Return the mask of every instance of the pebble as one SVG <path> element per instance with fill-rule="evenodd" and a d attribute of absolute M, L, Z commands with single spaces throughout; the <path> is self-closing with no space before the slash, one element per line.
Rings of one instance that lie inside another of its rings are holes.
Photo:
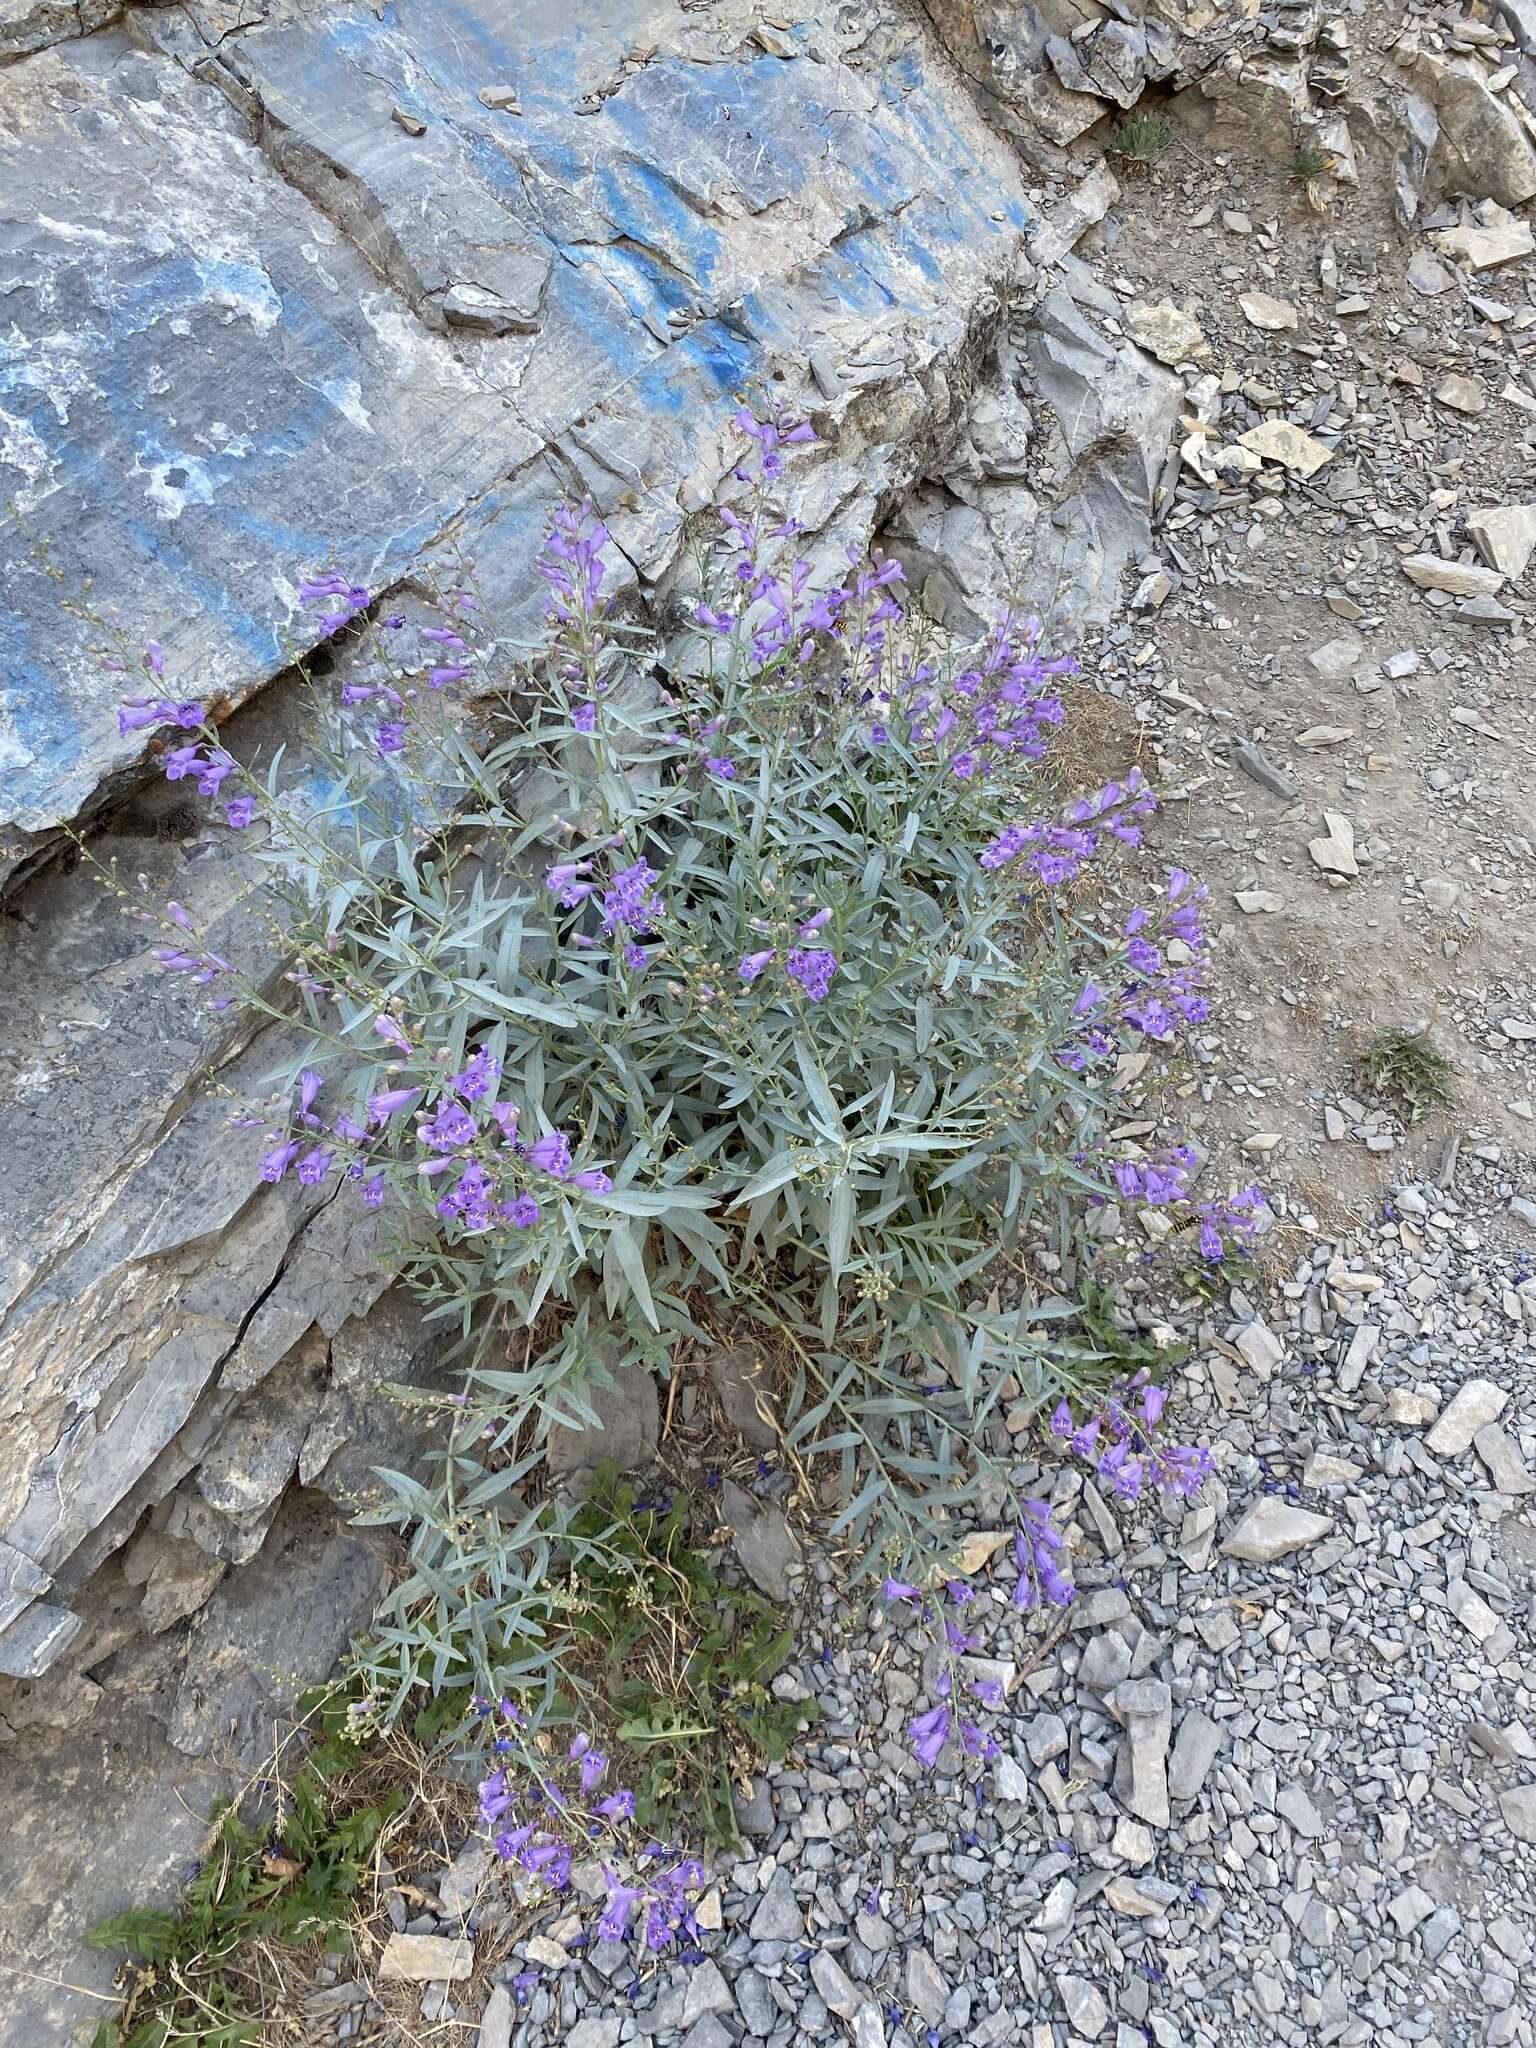
<path fill-rule="evenodd" d="M 1269 1495 L 1256 1502 L 1221 1547 L 1223 1555 L 1258 1562 L 1269 1562 L 1320 1540 L 1333 1527 L 1331 1518 L 1292 1506 L 1276 1496 Z"/>

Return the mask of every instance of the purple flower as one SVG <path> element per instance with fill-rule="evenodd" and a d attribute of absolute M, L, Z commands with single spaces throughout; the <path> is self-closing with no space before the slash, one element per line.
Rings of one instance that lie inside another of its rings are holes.
<path fill-rule="evenodd" d="M 375 738 L 376 749 L 381 758 L 403 751 L 406 745 L 407 727 L 403 721 L 384 721 L 378 726 Z"/>
<path fill-rule="evenodd" d="M 915 1755 L 919 1763 L 929 1769 L 934 1768 L 949 1736 L 951 1727 L 951 1715 L 948 1706 L 940 1706 L 914 1718 L 909 1729 Z"/>
<path fill-rule="evenodd" d="M 523 1193 L 505 1206 L 504 1213 L 517 1229 L 527 1229 L 537 1222 L 541 1212 L 537 1203 L 528 1193 Z"/>
<path fill-rule="evenodd" d="M 590 1750 L 581 1760 L 580 1787 L 583 1796 L 588 1796 L 595 1790 L 607 1768 L 608 1757 L 598 1750 Z"/>
<path fill-rule="evenodd" d="M 323 1084 L 321 1076 L 312 1070 L 305 1070 L 299 1077 L 299 1113 L 302 1117 L 309 1112 Z"/>
<path fill-rule="evenodd" d="M 744 956 L 739 963 L 738 972 L 741 979 L 749 984 L 757 979 L 763 970 L 775 957 L 775 949 L 771 948 Z"/>
<path fill-rule="evenodd" d="M 922 1595 L 920 1589 L 912 1584 L 888 1577 L 883 1581 L 882 1594 L 887 1603 L 900 1601 L 915 1605 L 921 1603 Z"/>
<path fill-rule="evenodd" d="M 502 1072 L 501 1064 L 487 1051 L 483 1049 L 476 1052 L 460 1073 L 450 1076 L 448 1084 L 467 1101 L 472 1102 L 484 1096 Z"/>
<path fill-rule="evenodd" d="M 528 1148 L 526 1156 L 529 1165 L 558 1179 L 564 1179 L 568 1176 L 571 1160 L 570 1141 L 564 1132 L 556 1130 L 543 1136 Z"/>
<path fill-rule="evenodd" d="M 616 1874 L 606 1866 L 602 1866 L 607 1892 L 607 1906 L 599 1921 L 596 1932 L 599 1940 L 622 1942 L 627 1938 L 631 1913 L 641 1894 L 639 1890 L 621 1885 Z"/>
<path fill-rule="evenodd" d="M 457 1147 L 471 1142 L 477 1134 L 478 1128 L 472 1116 L 457 1101 L 445 1100 L 440 1102 L 435 1117 L 421 1128 L 422 1141 L 435 1148 L 442 1149 Z"/>
<path fill-rule="evenodd" d="M 650 956 L 645 948 L 635 942 L 627 942 L 622 949 L 622 956 L 626 965 L 632 970 L 639 971 L 647 965 Z"/>
<path fill-rule="evenodd" d="M 589 1169 L 575 1175 L 571 1184 L 575 1187 L 584 1191 L 599 1194 L 604 1194 L 610 1191 L 613 1185 L 612 1179 L 606 1172 L 596 1169 Z"/>
<path fill-rule="evenodd" d="M 401 1087 L 377 1092 L 368 1098 L 368 1105 L 372 1122 L 382 1125 L 416 1099 L 421 1090 L 414 1087 Z"/>
<path fill-rule="evenodd" d="M 734 779 L 736 772 L 734 764 L 728 757 L 718 756 L 706 757 L 705 764 L 706 769 L 720 780 L 729 781 Z"/>
<path fill-rule="evenodd" d="M 611 886 L 603 895 L 603 930 L 608 933 L 627 928 L 637 936 L 643 936 L 650 931 L 663 906 L 651 886 L 657 877 L 645 859 L 641 858 L 627 868 L 614 873 Z"/>
<path fill-rule="evenodd" d="M 257 814 L 257 802 L 254 796 L 243 795 L 227 802 L 225 806 L 225 815 L 228 823 L 233 829 L 242 830 L 251 824 Z"/>
<path fill-rule="evenodd" d="M 786 961 L 786 970 L 803 988 L 807 997 L 814 1002 L 822 1000 L 827 994 L 838 965 L 835 955 L 824 949 L 805 950 L 797 949 L 790 951 Z"/>
<path fill-rule="evenodd" d="M 802 944 L 814 936 L 832 918 L 832 911 L 826 907 L 817 910 L 800 925 L 797 932 L 797 937 Z"/>
<path fill-rule="evenodd" d="M 282 1179 L 288 1167 L 301 1149 L 299 1140 L 290 1140 L 278 1144 L 263 1157 L 260 1167 L 260 1177 L 264 1182 L 275 1183 Z"/>
<path fill-rule="evenodd" d="M 125 703 L 118 708 L 117 719 L 120 737 L 125 737 L 131 732 L 164 724 L 172 716 L 174 707 L 165 699 Z"/>
<path fill-rule="evenodd" d="M 596 1811 L 599 1816 L 609 1819 L 630 1819 L 634 1817 L 636 1804 L 634 1793 L 626 1788 L 621 1788 L 598 1804 Z"/>
<path fill-rule="evenodd" d="M 326 1151 L 322 1145 L 315 1145 L 314 1151 L 307 1151 L 299 1163 L 299 1178 L 306 1188 L 317 1188 L 330 1172 L 330 1164 L 336 1155 L 333 1151 Z"/>
<path fill-rule="evenodd" d="M 428 678 L 429 686 L 436 690 L 463 679 L 472 672 L 468 664 L 451 664 L 430 669 Z"/>
<path fill-rule="evenodd" d="M 572 725 L 577 732 L 587 735 L 594 733 L 596 721 L 596 705 L 589 701 L 577 706 L 572 714 Z"/>
<path fill-rule="evenodd" d="M 382 1205 L 384 1193 L 384 1174 L 381 1168 L 362 1183 L 362 1195 L 365 1207 L 376 1209 Z"/>

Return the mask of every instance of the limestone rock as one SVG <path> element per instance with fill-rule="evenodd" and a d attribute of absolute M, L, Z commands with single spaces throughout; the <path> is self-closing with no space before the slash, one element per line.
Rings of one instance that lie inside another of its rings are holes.
<path fill-rule="evenodd" d="M 1468 509 L 1464 521 L 1467 532 L 1491 569 L 1514 582 L 1522 576 L 1536 548 L 1536 501 L 1516 504 Z"/>
<path fill-rule="evenodd" d="M 1171 366 L 1186 361 L 1197 361 L 1210 354 L 1210 348 L 1199 322 L 1171 302 L 1166 300 L 1154 304 L 1144 301 L 1133 301 L 1125 307 L 1125 325 L 1133 340 L 1164 363 Z"/>
<path fill-rule="evenodd" d="M 1324 821 L 1328 829 L 1327 836 L 1312 839 L 1308 845 L 1309 854 L 1315 865 L 1326 872 L 1348 878 L 1357 878 L 1360 872 L 1354 853 L 1354 832 L 1352 822 L 1340 812 L 1324 811 Z"/>
<path fill-rule="evenodd" d="M 593 1419 L 582 1429 L 556 1424 L 548 1433 L 547 1466 L 554 1481 L 578 1474 L 589 1475 L 599 1466 L 611 1461 L 621 1473 L 637 1473 L 650 1468 L 655 1459 L 660 1423 L 659 1397 L 654 1375 L 640 1363 L 612 1369 L 611 1384 L 589 1383 L 581 1392 Z"/>
<path fill-rule="evenodd" d="M 1444 59 L 1420 49 L 1411 65 L 1415 84 L 1432 106 L 1440 131 L 1429 155 L 1428 178 L 1436 190 L 1477 200 L 1491 199 L 1504 207 L 1518 206 L 1536 195 L 1536 153 L 1507 99 L 1488 90 L 1488 74 L 1471 58 Z"/>
<path fill-rule="evenodd" d="M 1333 1527 L 1332 1519 L 1291 1505 L 1278 1495 L 1265 1495 L 1250 1508 L 1239 1525 L 1220 1547 L 1224 1555 L 1256 1562 L 1270 1562 L 1317 1541 Z"/>
<path fill-rule="evenodd" d="M 473 1968 L 473 1945 L 467 1938 L 432 1935 L 413 1935 L 391 1931 L 378 1966 L 378 1975 L 382 1982 L 458 1982 L 469 1978 Z"/>
<path fill-rule="evenodd" d="M 732 1533 L 736 1552 L 749 1578 L 770 1600 L 788 1602 L 803 1562 L 800 1546 L 781 1508 L 771 1503 L 759 1502 L 730 1480 L 722 1490 L 722 1513 Z"/>
<path fill-rule="evenodd" d="M 1239 295 L 1238 303 L 1246 319 L 1254 326 L 1262 330 L 1272 332 L 1294 331 L 1298 328 L 1299 316 L 1296 307 L 1290 302 L 1262 292 L 1252 292 Z"/>
<path fill-rule="evenodd" d="M 1499 1794 L 1500 1811 L 1505 1825 L 1516 1838 L 1525 1842 L 1536 1843 L 1536 1782 L 1508 1788 Z"/>
<path fill-rule="evenodd" d="M 1291 422 L 1281 419 L 1269 419 L 1237 436 L 1239 445 L 1266 460 L 1273 461 L 1291 473 L 1305 479 L 1313 475 L 1333 458 L 1333 450 Z"/>
<path fill-rule="evenodd" d="M 1536 251 L 1536 234 L 1530 222 L 1491 203 L 1478 209 L 1473 222 L 1433 231 L 1430 239 L 1441 253 L 1468 264 L 1476 272 L 1520 259 Z"/>
<path fill-rule="evenodd" d="M 1440 1457 L 1459 1456 L 1471 1446 L 1479 1430 L 1496 1421 L 1509 1400 L 1508 1391 L 1485 1379 L 1472 1377 L 1460 1386 L 1424 1438 L 1425 1447 Z"/>
<path fill-rule="evenodd" d="M 1451 562 L 1429 554 L 1418 554 L 1405 559 L 1402 566 L 1409 579 L 1422 589 L 1438 590 L 1461 596 L 1494 595 L 1505 581 L 1502 571 L 1470 563 Z"/>

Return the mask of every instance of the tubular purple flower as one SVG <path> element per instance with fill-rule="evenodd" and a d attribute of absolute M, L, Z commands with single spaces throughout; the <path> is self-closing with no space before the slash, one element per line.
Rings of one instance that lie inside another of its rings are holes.
<path fill-rule="evenodd" d="M 914 1605 L 920 1604 L 922 1597 L 921 1590 L 915 1585 L 887 1577 L 882 1584 L 882 1596 L 888 1602 L 904 1602 Z"/>
<path fill-rule="evenodd" d="M 523 1193 L 508 1204 L 504 1205 L 503 1212 L 517 1229 L 527 1229 L 537 1222 L 541 1213 L 538 1204 L 530 1195 Z"/>
<path fill-rule="evenodd" d="M 738 973 L 741 980 L 749 984 L 756 980 L 763 970 L 775 957 L 775 949 L 771 948 L 744 956 L 739 963 Z"/>
<path fill-rule="evenodd" d="M 597 1750 L 591 1750 L 581 1759 L 580 1780 L 580 1789 L 583 1796 L 589 1796 L 596 1788 L 607 1769 L 608 1761 L 606 1754 Z"/>
<path fill-rule="evenodd" d="M 304 1115 L 309 1112 L 322 1086 L 322 1077 L 312 1070 L 306 1070 L 299 1076 L 299 1115 Z"/>
<path fill-rule="evenodd" d="M 436 1148 L 452 1148 L 468 1144 L 478 1135 L 478 1127 L 473 1117 L 457 1101 L 444 1100 L 439 1103 L 435 1116 L 421 1128 L 421 1136 L 424 1142 Z"/>
<path fill-rule="evenodd" d="M 375 746 L 380 757 L 386 757 L 404 750 L 406 745 L 407 729 L 403 721 L 385 721 L 378 726 L 375 738 Z"/>
<path fill-rule="evenodd" d="M 257 803 L 255 797 L 248 795 L 243 795 L 227 802 L 225 806 L 225 815 L 227 823 L 236 830 L 242 830 L 251 824 L 257 814 Z"/>
<path fill-rule="evenodd" d="M 797 949 L 790 952 L 786 960 L 786 972 L 800 984 L 809 1000 L 818 1002 L 825 999 L 838 966 L 836 955 L 824 949 L 806 951 Z"/>
<path fill-rule="evenodd" d="M 431 668 L 428 677 L 429 686 L 435 690 L 439 690 L 466 677 L 472 672 L 469 664 L 450 664 Z"/>
<path fill-rule="evenodd" d="M 940 1706 L 914 1718 L 909 1728 L 914 1754 L 920 1764 L 929 1769 L 934 1768 L 949 1736 L 951 1727 L 951 1714 L 948 1706 Z"/>
<path fill-rule="evenodd" d="M 290 1140 L 277 1145 L 262 1158 L 259 1177 L 265 1182 L 274 1183 L 281 1181 L 288 1168 L 301 1149 L 300 1141 Z"/>
<path fill-rule="evenodd" d="M 811 938 L 830 921 L 833 913 L 828 907 L 817 910 L 798 927 L 797 938 L 803 943 Z"/>
<path fill-rule="evenodd" d="M 596 719 L 596 705 L 589 701 L 577 705 L 572 714 L 572 725 L 577 732 L 589 736 L 595 731 Z"/>
<path fill-rule="evenodd" d="M 734 764 L 728 757 L 720 756 L 706 757 L 705 768 L 719 780 L 728 781 L 735 779 L 736 771 Z"/>
<path fill-rule="evenodd" d="M 595 1810 L 600 1817 L 613 1820 L 634 1818 L 636 1804 L 634 1792 L 626 1788 L 621 1788 L 599 1803 Z"/>
<path fill-rule="evenodd" d="M 558 1179 L 564 1179 L 568 1176 L 571 1160 L 570 1144 L 567 1135 L 559 1129 L 548 1133 L 537 1140 L 529 1147 L 526 1156 L 529 1165 Z"/>
<path fill-rule="evenodd" d="M 384 1195 L 385 1177 L 381 1168 L 362 1183 L 362 1196 L 365 1207 L 376 1209 L 382 1205 Z"/>
<path fill-rule="evenodd" d="M 611 1177 L 604 1171 L 596 1169 L 589 1169 L 575 1175 L 571 1183 L 574 1187 L 590 1193 L 605 1194 L 612 1190 L 613 1183 Z"/>
<path fill-rule="evenodd" d="M 334 1151 L 318 1147 L 313 1149 L 299 1162 L 296 1170 L 299 1181 L 307 1186 L 317 1186 L 323 1183 L 334 1160 Z"/>
<path fill-rule="evenodd" d="M 422 1091 L 416 1087 L 402 1087 L 377 1092 L 368 1098 L 368 1106 L 372 1121 L 376 1124 L 383 1124 L 414 1101 Z"/>

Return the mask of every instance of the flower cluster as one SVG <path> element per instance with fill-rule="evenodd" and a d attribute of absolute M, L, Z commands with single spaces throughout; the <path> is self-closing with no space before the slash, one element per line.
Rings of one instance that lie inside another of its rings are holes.
<path fill-rule="evenodd" d="M 1020 1504 L 1020 1525 L 1012 1544 L 1017 1576 L 1011 1606 L 1020 1613 L 1035 1610 L 1043 1601 L 1061 1609 L 1071 1604 L 1076 1591 L 1060 1565 L 1065 1539 L 1054 1523 L 1047 1502 L 1027 1499 Z M 926 1768 L 934 1768 L 952 1735 L 958 1736 L 965 1755 L 985 1759 L 997 1754 L 997 1743 L 985 1730 L 953 1708 L 955 1671 L 947 1668 L 938 1681 L 939 1704 L 915 1717 L 908 1728 L 915 1757 Z M 947 1610 L 967 1609 L 975 1599 L 969 1587 L 954 1577 L 942 1582 L 942 1600 L 910 1582 L 887 1576 L 881 1589 L 884 1601 L 941 1626 L 941 1640 L 950 1660 L 975 1651 L 981 1646 Z M 987 1708 L 1001 1708 L 1004 1702 L 999 1681 L 981 1676 L 969 1681 L 969 1694 Z"/>
<path fill-rule="evenodd" d="M 617 1845 L 637 1812 L 634 1792 L 621 1786 L 599 1798 L 610 1760 L 582 1733 L 567 1748 L 559 1783 L 534 1752 L 523 1733 L 523 1716 L 513 1702 L 503 1699 L 495 1719 L 494 1752 L 512 1761 L 500 1763 L 478 1786 L 480 1816 L 498 1858 L 538 1878 L 556 1894 L 570 1889 L 573 1857 L 605 1842 Z M 706 1877 L 696 1858 L 672 1855 L 661 1843 L 645 1842 L 628 1854 L 636 1881 L 627 1884 L 609 1861 L 600 1859 L 605 1903 L 594 1930 L 597 1940 L 622 1943 L 638 1933 L 647 1953 L 657 1954 L 682 1939 L 692 1944 L 700 1935 L 693 1902 Z"/>
<path fill-rule="evenodd" d="M 1051 1433 L 1075 1456 L 1085 1460 L 1120 1499 L 1135 1501 L 1147 1485 L 1189 1500 L 1214 1470 L 1209 1449 L 1191 1444 L 1164 1445 L 1155 1433 L 1166 1403 L 1167 1393 L 1143 1371 L 1106 1399 L 1085 1421 L 1078 1423 L 1066 1398 L 1060 1401 L 1050 1420 Z"/>

